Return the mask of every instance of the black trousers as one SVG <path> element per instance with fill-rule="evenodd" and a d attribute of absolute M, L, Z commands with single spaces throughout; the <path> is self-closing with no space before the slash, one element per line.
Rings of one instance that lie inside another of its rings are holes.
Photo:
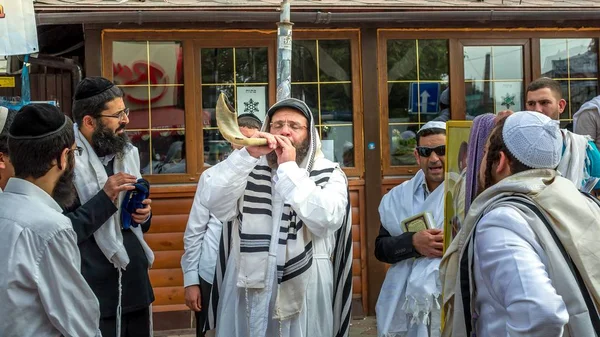
<path fill-rule="evenodd" d="M 204 279 L 200 278 L 201 307 L 202 305 L 201 311 L 195 312 L 196 322 L 196 337 L 205 337 L 204 330 L 204 326 L 207 320 L 209 310 L 210 310 L 209 306 L 210 294 L 212 288 L 212 284 L 205 281 Z"/>
<path fill-rule="evenodd" d="M 121 315 L 121 337 L 146 337 L 150 336 L 150 312 L 149 308 L 143 309 Z M 103 337 L 116 337 L 116 317 L 100 318 L 100 329 Z"/>

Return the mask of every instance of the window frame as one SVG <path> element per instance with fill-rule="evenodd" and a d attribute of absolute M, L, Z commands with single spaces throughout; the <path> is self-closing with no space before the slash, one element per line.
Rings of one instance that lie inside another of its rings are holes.
<path fill-rule="evenodd" d="M 382 166 L 382 176 L 396 176 L 413 175 L 419 170 L 419 166 L 391 166 L 388 121 L 389 123 L 387 84 L 387 41 L 399 39 L 448 39 L 449 47 L 449 87 L 454 89 L 450 91 L 451 107 L 451 120 L 465 120 L 465 95 L 463 53 L 463 46 L 492 45 L 504 45 L 523 44 L 524 48 L 523 71 L 524 69 L 524 91 L 532 80 L 541 77 L 540 39 L 553 38 L 593 38 L 600 41 L 600 28 L 584 28 L 578 29 L 564 28 L 522 28 L 518 29 L 500 28 L 467 28 L 419 29 L 381 28 L 377 30 L 378 60 L 379 105 Z M 600 94 L 600 42 L 598 42 L 598 59 L 599 73 L 597 81 L 598 90 Z"/>
<path fill-rule="evenodd" d="M 150 183 L 168 184 L 196 183 L 204 169 L 203 136 L 203 128 L 201 115 L 202 107 L 202 80 L 200 72 L 200 48 L 231 48 L 268 47 L 269 87 L 269 103 L 274 105 L 276 98 L 276 78 L 277 30 L 229 29 L 225 30 L 211 29 L 174 30 L 158 29 L 103 29 L 101 34 L 102 76 L 113 81 L 112 66 L 113 41 L 181 41 L 183 50 L 184 87 L 185 117 L 185 149 L 197 149 L 186 153 L 186 173 L 174 174 L 153 174 L 144 176 Z M 353 113 L 354 167 L 342 168 L 348 177 L 362 178 L 364 174 L 363 115 L 362 92 L 362 74 L 360 64 L 360 29 L 295 29 L 292 34 L 294 40 L 333 40 L 346 39 L 350 40 L 352 78 L 351 76 Z"/>

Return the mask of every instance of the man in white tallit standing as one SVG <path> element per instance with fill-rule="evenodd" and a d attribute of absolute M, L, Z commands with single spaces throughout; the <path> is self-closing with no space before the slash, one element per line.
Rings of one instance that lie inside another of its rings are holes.
<path fill-rule="evenodd" d="M 375 256 L 381 261 L 392 264 L 388 271 L 380 292 L 376 307 L 378 336 L 383 337 L 427 337 L 440 336 L 440 311 L 437 303 L 441 288 L 438 272 L 443 249 L 444 194 L 446 127 L 444 122 L 432 121 L 425 124 L 417 133 L 415 155 L 417 162 L 421 168 L 413 178 L 395 187 L 384 196 L 379 207 L 381 223 L 380 233 L 376 240 Z M 402 224 L 405 220 L 423 213 L 429 214 L 432 220 L 428 228 L 417 232 L 405 231 Z"/>
<path fill-rule="evenodd" d="M 181 259 L 181 265 L 184 276 L 185 297 L 186 305 L 195 312 L 196 320 L 196 336 L 201 337 L 205 336 L 205 325 L 209 310 L 210 292 L 214 278 L 221 235 L 222 224 L 201 202 L 202 187 L 208 174 L 203 172 L 200 179 L 184 235 L 184 253 Z M 237 120 L 240 131 L 245 137 L 250 137 L 261 129 L 262 121 L 254 114 L 247 113 L 239 115 Z M 233 149 L 240 150 L 241 146 L 232 144 Z M 211 335 L 208 331 L 206 335 Z"/>
<path fill-rule="evenodd" d="M 8 144 L 8 135 L 10 126 L 17 112 L 17 111 L 8 109 L 0 106 L 0 192 L 1 194 L 6 185 L 9 179 L 14 176 L 14 169 L 11 162 L 9 157 Z"/>
<path fill-rule="evenodd" d="M 155 257 L 143 238 L 143 232 L 150 230 L 151 200 L 147 198 L 142 202 L 143 207 L 128 212 L 123 202 L 127 192 L 135 188 L 140 192 L 144 191 L 132 186 L 141 176 L 138 150 L 130 142 L 125 132 L 129 119 L 129 109 L 125 107 L 122 90 L 106 79 L 99 77 L 89 77 L 79 83 L 74 93 L 73 110 L 75 139 L 82 152 L 75 165 L 75 185 L 78 197 L 74 206 L 67 209 L 67 215 L 71 220 L 77 233 L 82 260 L 82 273 L 99 300 L 101 312 L 100 326 L 103 336 L 131 337 L 135 336 L 146 337 L 152 334 L 150 305 L 155 300 L 148 272 Z"/>
<path fill-rule="evenodd" d="M 213 286 L 209 319 L 213 325 L 215 319 L 217 337 L 317 337 L 348 336 L 350 315 L 351 287 L 351 223 L 347 180 L 339 165 L 326 159 L 320 149 L 320 142 L 311 111 L 305 103 L 289 97 L 269 108 L 262 131 L 252 137 L 268 140 L 266 146 L 249 146 L 233 152 L 228 158 L 207 172 L 206 182 L 201 189 L 201 201 L 216 217 L 225 221 L 216 273 L 216 281 Z"/>
<path fill-rule="evenodd" d="M 9 179 L 5 192 L 0 195 L 0 337 L 88 337 L 101 336 L 98 327 L 100 314 L 98 301 L 80 272 L 81 263 L 75 233 L 68 218 L 62 215 L 62 207 L 72 204 L 75 196 L 73 184 L 73 173 L 75 157 L 79 150 L 76 146 L 71 120 L 55 107 L 48 104 L 32 104 L 22 107 L 9 128 L 8 143 L 15 176 Z"/>
<path fill-rule="evenodd" d="M 498 122 L 488 139 L 479 172 L 479 183 L 483 190 L 471 205 L 459 237 L 459 263 L 453 265 L 454 271 L 446 275 L 455 275 L 455 299 L 448 316 L 452 318 L 444 327 L 444 335 L 453 337 L 488 336 L 536 337 L 597 336 L 600 329 L 600 320 L 596 306 L 600 301 L 600 262 L 597 252 L 600 241 L 600 208 L 597 200 L 580 192 L 568 179 L 561 177 L 555 169 L 559 163 L 563 149 L 562 135 L 557 121 L 535 112 L 518 112 Z"/>

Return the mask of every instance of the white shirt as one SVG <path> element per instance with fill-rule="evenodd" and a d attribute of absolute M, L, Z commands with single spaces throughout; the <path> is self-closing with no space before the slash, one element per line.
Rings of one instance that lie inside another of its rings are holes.
<path fill-rule="evenodd" d="M 8 182 L 5 192 L 0 194 L 0 269 L 0 336 L 7 337 L 72 337 L 101 336 L 98 329 L 100 314 L 98 301 L 80 272 L 80 254 L 77 246 L 76 235 L 68 218 L 63 216 L 60 206 L 44 191 L 37 186 L 25 180 L 11 178 Z"/>
<path fill-rule="evenodd" d="M 277 261 L 278 235 L 280 218 L 273 215 L 273 230 L 271 238 L 269 255 L 267 260 L 268 268 L 266 287 L 262 289 L 245 289 L 236 287 L 238 275 L 237 261 L 239 254 L 239 239 L 236 227 L 232 230 L 233 244 L 220 296 L 217 330 L 217 337 L 263 337 L 270 336 L 293 337 L 333 337 L 333 267 L 330 259 L 335 245 L 334 234 L 341 224 L 345 214 L 347 199 L 347 182 L 341 170 L 334 170 L 328 183 L 321 189 L 310 178 L 307 171 L 298 167 L 295 162 L 288 162 L 280 165 L 273 179 L 272 214 L 281 214 L 284 203 L 289 203 L 311 232 L 314 252 L 312 267 L 307 271 L 309 278 L 303 310 L 297 315 L 281 322 L 272 319 L 277 293 Z M 206 177 L 207 183 L 201 194 L 201 201 L 220 219 L 231 219 L 237 215 L 237 202 L 245 190 L 247 177 L 258 161 L 243 149 L 234 152 L 224 161 L 215 166 L 212 174 Z"/>
<path fill-rule="evenodd" d="M 477 226 L 474 249 L 474 275 L 477 292 L 475 306 L 479 317 L 476 324 L 477 337 L 559 337 L 563 335 L 564 325 L 568 322 L 569 317 L 565 304 L 554 288 L 546 268 L 547 259 L 543 249 L 538 242 L 535 234 L 522 215 L 511 207 L 498 207 L 482 217 Z"/>
<path fill-rule="evenodd" d="M 184 286 L 199 285 L 199 276 L 205 281 L 212 284 L 214 276 L 217 259 L 222 228 L 222 223 L 213 215 L 209 211 L 201 202 L 201 194 L 202 188 L 209 173 L 204 172 L 201 176 L 195 196 L 184 235 L 184 253 L 181 260 L 181 264 L 184 274 Z"/>

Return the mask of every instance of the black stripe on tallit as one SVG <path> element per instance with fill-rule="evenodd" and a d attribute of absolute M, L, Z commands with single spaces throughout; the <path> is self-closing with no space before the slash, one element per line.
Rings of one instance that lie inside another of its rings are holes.
<path fill-rule="evenodd" d="M 295 257 L 287 261 L 284 266 L 284 270 L 287 269 L 305 258 L 307 254 L 307 252 L 311 251 L 313 247 L 312 242 L 311 240 L 305 247 L 303 252 Z"/>
<path fill-rule="evenodd" d="M 316 181 L 315 180 L 315 184 L 319 186 L 324 183 L 326 183 L 329 179 L 329 177 L 325 177 L 320 179 Z"/>
<path fill-rule="evenodd" d="M 250 173 L 249 176 L 250 177 L 256 180 L 261 181 L 266 181 L 270 183 L 271 179 L 270 172 L 267 174 L 263 174 L 255 173 L 254 171 Z"/>
<path fill-rule="evenodd" d="M 269 198 L 258 197 L 256 196 L 244 195 L 243 200 L 244 202 L 248 202 L 265 204 L 272 205 L 272 200 Z"/>
<path fill-rule="evenodd" d="M 288 261 L 284 267 L 283 275 L 280 283 L 290 280 L 300 275 L 306 271 L 311 267 L 313 262 L 312 253 L 312 242 L 310 242 L 305 248 L 304 252 L 293 259 L 296 260 L 296 263 L 299 263 L 306 259 L 306 263 L 297 269 L 292 272 L 286 273 L 286 269 L 294 269 L 295 266 L 288 262 L 292 262 L 292 260 Z M 307 259 L 308 252 L 310 252 L 310 258 Z"/>
<path fill-rule="evenodd" d="M 240 233 L 240 239 L 243 240 L 271 240 L 271 235 L 263 234 L 256 234 Z"/>
<path fill-rule="evenodd" d="M 246 186 L 247 190 L 254 192 L 263 193 L 265 193 L 271 195 L 271 186 L 269 185 L 259 185 L 249 181 L 248 180 Z"/>
<path fill-rule="evenodd" d="M 320 170 L 312 170 L 309 175 L 310 177 L 314 177 L 318 175 L 326 173 L 329 174 L 333 172 L 335 168 L 333 167 L 329 168 L 327 168 Z"/>
<path fill-rule="evenodd" d="M 271 209 L 254 208 L 248 207 L 243 207 L 243 213 L 250 214 L 255 214 L 266 215 L 270 217 L 272 216 L 272 212 Z"/>
<path fill-rule="evenodd" d="M 256 165 L 258 166 L 255 166 L 253 170 L 257 170 L 264 171 L 268 173 L 272 173 L 271 172 L 272 169 L 268 166 L 260 165 Z"/>
<path fill-rule="evenodd" d="M 335 306 L 338 289 L 342 286 L 342 292 L 341 317 L 339 317 L 340 326 L 334 332 L 336 337 L 347 337 L 349 332 L 351 309 L 352 277 L 352 251 L 352 225 L 348 225 L 351 208 L 350 195 L 348 192 L 348 197 L 346 209 L 346 213 L 342 227 L 336 233 L 336 249 L 333 257 L 334 275 L 335 276 L 333 293 L 334 297 L 332 302 L 334 315 L 336 314 L 336 310 Z M 345 266 L 349 266 L 345 272 Z M 338 271 L 336 276 L 335 273 L 336 268 Z"/>
<path fill-rule="evenodd" d="M 269 246 L 252 246 L 252 247 L 240 245 L 240 252 L 250 253 L 267 252 L 269 251 Z"/>

